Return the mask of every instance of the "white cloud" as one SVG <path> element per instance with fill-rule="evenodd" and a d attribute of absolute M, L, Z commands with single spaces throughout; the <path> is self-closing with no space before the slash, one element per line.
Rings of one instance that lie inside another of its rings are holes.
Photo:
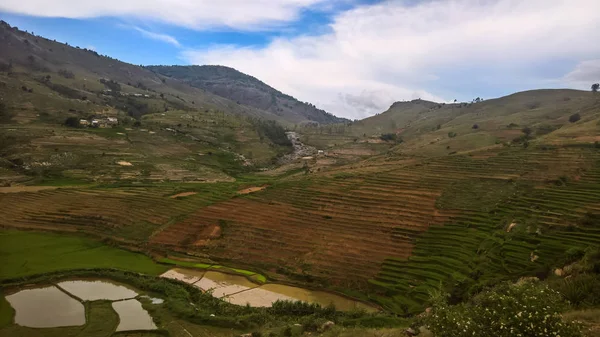
<path fill-rule="evenodd" d="M 297 18 L 301 10 L 308 7 L 331 1 L 323 0 L 104 0 L 100 1 L 58 0 L 49 1 L 45 0 L 2 0 L 0 4 L 0 11 L 10 12 L 35 16 L 49 17 L 88 18 L 105 16 L 126 17 L 133 17 L 154 20 L 195 29 L 203 29 L 217 27 L 227 27 L 235 29 L 247 29 L 252 30 L 270 28 Z M 332 0 L 335 2 L 348 0 Z"/>
<path fill-rule="evenodd" d="M 565 76 L 565 80 L 572 83 L 576 85 L 587 86 L 591 86 L 592 83 L 596 83 L 600 82 L 600 59 L 593 60 L 589 60 L 583 61 L 577 64 L 575 68 L 569 73 Z"/>
<path fill-rule="evenodd" d="M 404 1 L 388 1 L 375 5 L 364 5 L 337 15 L 330 27 L 330 32 L 319 36 L 304 36 L 276 39 L 264 47 L 246 47 L 217 45 L 207 50 L 185 51 L 181 57 L 195 64 L 223 64 L 252 75 L 280 90 L 312 103 L 338 115 L 352 118 L 361 117 L 383 111 L 395 100 L 418 98 L 437 100 L 451 100 L 460 92 L 475 96 L 482 96 L 475 88 L 453 87 L 452 83 L 472 82 L 497 88 L 503 86 L 493 80 L 542 85 L 551 80 L 535 70 L 537 65 L 569 61 L 575 63 L 600 54 L 600 44 L 594 42 L 594 33 L 600 24 L 600 3 L 596 0 L 455 0 L 451 1 L 425 1 L 414 4 Z"/>
<path fill-rule="evenodd" d="M 168 43 L 173 45 L 177 47 L 181 47 L 181 45 L 177 39 L 169 35 L 165 34 L 157 33 L 146 30 L 136 26 L 132 26 L 131 28 L 139 32 L 144 36 L 148 38 Z"/>

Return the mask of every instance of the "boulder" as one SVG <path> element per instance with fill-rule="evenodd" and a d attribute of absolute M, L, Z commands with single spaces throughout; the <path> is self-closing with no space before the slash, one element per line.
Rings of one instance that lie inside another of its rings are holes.
<path fill-rule="evenodd" d="M 328 321 L 324 323 L 323 323 L 320 328 L 320 331 L 325 331 L 329 329 L 335 325 L 336 324 L 332 321 Z"/>

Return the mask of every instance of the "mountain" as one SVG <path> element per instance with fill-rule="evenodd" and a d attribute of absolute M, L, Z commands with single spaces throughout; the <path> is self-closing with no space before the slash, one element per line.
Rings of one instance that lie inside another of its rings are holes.
<path fill-rule="evenodd" d="M 288 123 L 280 117 L 265 111 L 243 105 L 191 86 L 180 80 L 164 77 L 142 67 L 125 63 L 89 50 L 60 43 L 27 33 L 2 22 L 0 26 L 0 174 L 0 183 L 8 184 L 59 179 L 92 181 L 139 180 L 202 181 L 231 180 L 233 175 L 250 171 L 254 168 L 271 165 L 279 157 L 291 151 L 291 144 L 285 134 L 285 129 L 275 121 Z M 77 125 L 94 121 L 110 126 L 106 128 L 94 128 Z"/>
<path fill-rule="evenodd" d="M 292 123 L 313 122 L 324 124 L 346 122 L 346 119 L 337 117 L 320 109 L 309 103 L 302 102 L 271 87 L 258 79 L 229 67 L 212 65 L 205 65 L 201 66 L 150 66 L 146 68 L 165 76 L 186 82 L 192 86 L 229 99 L 235 102 L 275 114 Z"/>
<path fill-rule="evenodd" d="M 362 120 L 342 125 L 303 128 L 299 131 L 303 136 L 303 140 L 310 145 L 340 153 L 360 153 L 363 158 L 370 155 L 393 152 L 426 157 L 446 155 L 463 151 L 473 151 L 481 148 L 503 146 L 502 144 L 517 144 L 522 141 L 522 129 L 527 128 L 531 129 L 529 143 L 540 141 L 561 143 L 566 141 L 568 136 L 570 142 L 584 142 L 595 137 L 598 131 L 596 123 L 600 121 L 600 95 L 589 91 L 565 89 L 543 89 L 521 92 L 494 99 L 449 104 L 418 100 L 395 102 L 384 112 Z M 578 115 L 582 122 L 572 123 L 569 119 L 574 115 Z"/>

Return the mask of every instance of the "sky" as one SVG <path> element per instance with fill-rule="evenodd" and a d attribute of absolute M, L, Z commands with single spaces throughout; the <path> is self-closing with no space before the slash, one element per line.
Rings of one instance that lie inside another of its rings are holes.
<path fill-rule="evenodd" d="M 589 90 L 592 83 L 600 82 L 600 1 L 596 0 L 218 0 L 105 0 L 101 1 L 63 0 L 1 0 L 0 18 L 13 26 L 51 39 L 90 49 L 130 63 L 144 65 L 167 64 L 215 64 L 229 66 L 255 77 L 277 89 L 341 117 L 359 119 L 385 111 L 393 102 L 421 98 L 440 102 L 469 101 L 476 97 L 487 99 L 536 88 L 569 88 Z"/>

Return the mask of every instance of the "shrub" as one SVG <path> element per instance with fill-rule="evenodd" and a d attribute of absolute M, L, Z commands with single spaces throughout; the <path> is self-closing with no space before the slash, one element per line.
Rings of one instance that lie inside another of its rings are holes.
<path fill-rule="evenodd" d="M 472 129 L 478 129 L 479 128 L 478 124 L 474 124 L 472 127 Z"/>
<path fill-rule="evenodd" d="M 65 78 L 70 79 L 74 78 L 75 76 L 73 72 L 65 69 L 60 69 L 58 72 L 59 75 Z"/>
<path fill-rule="evenodd" d="M 448 136 L 449 138 L 453 138 L 457 136 L 457 133 L 453 132 L 448 132 Z"/>
<path fill-rule="evenodd" d="M 569 122 L 574 123 L 580 120 L 581 118 L 580 114 L 578 113 L 576 113 L 572 115 L 569 118 Z"/>
<path fill-rule="evenodd" d="M 543 124 L 545 125 L 541 125 L 536 128 L 536 135 L 540 136 L 548 134 L 560 128 L 560 126 L 551 125 Z"/>
<path fill-rule="evenodd" d="M 533 130 L 532 129 L 528 127 L 524 127 L 522 130 L 522 131 L 525 135 L 526 137 L 530 137 L 531 134 Z"/>
<path fill-rule="evenodd" d="M 394 133 L 388 133 L 380 135 L 380 139 L 384 141 L 396 141 L 397 139 L 397 135 Z"/>
<path fill-rule="evenodd" d="M 506 337 L 521 336 L 525 337 L 544 336 L 579 337 L 581 333 L 579 326 L 573 322 L 564 322 L 561 317 L 561 311 L 566 308 L 566 304 L 558 292 L 538 283 L 526 283 L 522 284 L 504 284 L 480 294 L 468 303 L 451 306 L 447 304 L 446 296 L 439 294 L 433 298 L 434 304 L 430 315 L 424 319 L 431 331 L 438 337 L 489 336 Z"/>
<path fill-rule="evenodd" d="M 555 289 L 567 300 L 575 307 L 591 307 L 600 305 L 600 278 L 596 275 L 583 274 L 566 279 L 562 279 L 552 287 Z"/>
<path fill-rule="evenodd" d="M 71 116 L 66 119 L 64 125 L 70 127 L 79 127 L 79 119 L 76 117 Z"/>

